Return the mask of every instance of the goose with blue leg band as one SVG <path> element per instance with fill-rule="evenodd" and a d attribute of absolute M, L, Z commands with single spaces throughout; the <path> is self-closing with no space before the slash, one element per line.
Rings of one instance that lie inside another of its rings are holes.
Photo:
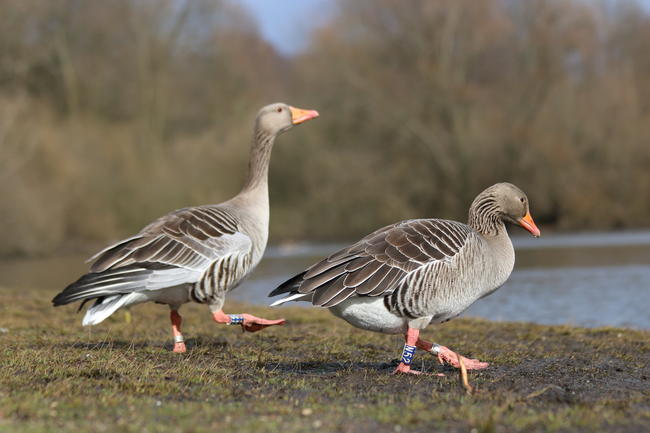
<path fill-rule="evenodd" d="M 278 305 L 291 301 L 307 301 L 316 306 L 328 308 L 333 314 L 362 329 L 390 334 L 404 334 L 406 342 L 400 362 L 394 372 L 419 374 L 410 367 L 417 348 L 436 356 L 440 362 L 459 367 L 461 360 L 468 370 L 486 368 L 488 363 L 460 356 L 447 347 L 421 339 L 419 333 L 431 323 L 442 323 L 456 317 L 477 300 L 492 293 L 508 279 L 514 266 L 514 250 L 505 226 L 509 223 L 520 225 L 537 238 L 540 233 L 529 212 L 528 198 L 520 189 L 510 183 L 500 183 L 487 188 L 476 197 L 470 206 L 467 224 L 441 219 L 411 219 L 381 228 L 352 245 L 334 253 L 279 286 L 269 296 L 287 295 L 271 305 Z"/>
<path fill-rule="evenodd" d="M 222 310 L 228 292 L 236 288 L 252 271 L 261 260 L 267 243 L 269 219 L 268 169 L 273 145 L 278 135 L 319 115 L 317 111 L 300 109 L 281 103 L 275 103 L 262 108 L 255 119 L 248 173 L 243 188 L 236 196 L 222 203 L 183 208 L 164 215 L 143 228 L 139 233 L 101 251 L 93 257 L 90 271 L 68 286 L 52 300 L 54 307 L 80 301 L 84 304 L 91 300 L 95 302 L 87 311 L 82 322 L 83 326 L 99 324 L 120 308 L 146 302 L 152 302 L 169 305 L 174 341 L 174 352 L 185 353 L 186 347 L 181 331 L 182 319 L 178 310 L 184 303 L 195 302 L 208 305 L 214 321 L 221 324 L 239 324 L 244 331 L 255 332 L 270 326 L 284 324 L 284 319 L 271 320 L 245 314 L 227 316 Z"/>

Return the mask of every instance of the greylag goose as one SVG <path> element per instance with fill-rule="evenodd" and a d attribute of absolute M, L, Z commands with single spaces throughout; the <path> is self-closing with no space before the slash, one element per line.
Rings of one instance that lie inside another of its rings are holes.
<path fill-rule="evenodd" d="M 505 226 L 506 222 L 520 225 L 536 237 L 541 235 L 530 214 L 527 196 L 519 189 L 510 183 L 499 183 L 488 188 L 477 196 L 470 207 L 468 224 L 439 219 L 416 219 L 403 221 L 377 230 L 351 246 L 338 251 L 287 281 L 271 292 L 269 296 L 289 294 L 271 305 L 279 305 L 289 301 L 308 301 L 317 306 L 329 308 L 332 313 L 361 329 L 392 334 L 404 333 L 406 341 L 396 373 L 421 373 L 409 367 L 417 348 L 432 353 L 443 363 L 447 362 L 456 367 L 460 366 L 459 358 L 469 370 L 486 368 L 488 364 L 475 359 L 462 357 L 446 347 L 420 339 L 419 334 L 428 324 L 445 322 L 457 316 L 477 300 L 492 293 L 507 280 L 513 268 L 515 259 L 513 247 Z"/>
<path fill-rule="evenodd" d="M 297 109 L 282 103 L 275 103 L 261 109 L 256 118 L 247 179 L 240 193 L 224 203 L 179 209 L 159 218 L 144 228 L 136 235 L 108 247 L 91 258 L 92 264 L 89 272 L 67 287 L 52 300 L 55 307 L 82 300 L 81 308 L 89 300 L 96 300 L 83 317 L 83 325 L 96 325 L 122 307 L 150 301 L 169 305 L 174 341 L 173 352 L 185 352 L 186 348 L 181 330 L 182 319 L 178 311 L 182 304 L 192 301 L 208 305 L 216 322 L 226 324 L 240 324 L 244 330 L 253 332 L 268 326 L 284 324 L 284 320 L 267 320 L 248 314 L 227 315 L 222 310 L 227 292 L 235 288 L 253 269 L 261 259 L 267 243 L 269 222 L 268 171 L 271 152 L 276 136 L 296 125 L 318 116 L 317 111 Z"/>

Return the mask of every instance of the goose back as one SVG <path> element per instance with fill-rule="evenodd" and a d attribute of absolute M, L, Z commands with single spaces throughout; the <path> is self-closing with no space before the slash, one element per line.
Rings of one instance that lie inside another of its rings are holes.
<path fill-rule="evenodd" d="M 403 317 L 411 318 L 429 316 L 444 320 L 459 314 L 477 299 L 504 283 L 511 271 L 514 263 L 514 252 L 505 228 L 495 236 L 485 238 L 469 226 L 458 222 L 438 219 L 419 219 L 404 221 L 378 230 L 351 246 L 335 253 L 285 283 L 272 292 L 271 296 L 286 293 L 294 293 L 293 300 L 309 300 L 316 306 L 333 307 L 351 297 L 382 296 L 388 309 Z"/>

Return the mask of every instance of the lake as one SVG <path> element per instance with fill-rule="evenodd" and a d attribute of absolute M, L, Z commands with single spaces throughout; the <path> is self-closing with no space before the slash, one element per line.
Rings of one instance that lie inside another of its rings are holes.
<path fill-rule="evenodd" d="M 543 324 L 565 324 L 590 327 L 611 326 L 650 329 L 650 231 L 638 232 L 567 234 L 549 235 L 538 238 L 513 236 L 516 253 L 515 269 L 509 281 L 495 293 L 476 302 L 463 315 L 502 321 L 525 321 Z M 344 245 L 329 244 L 298 244 L 288 246 L 270 247 L 264 259 L 250 278 L 231 294 L 231 299 L 260 304 L 271 303 L 266 295 L 281 282 Z M 84 257 L 76 255 L 34 259 L 0 260 L 0 286 L 43 288 L 43 295 L 50 298 L 87 269 Z M 303 302 L 292 304 L 309 306 Z"/>

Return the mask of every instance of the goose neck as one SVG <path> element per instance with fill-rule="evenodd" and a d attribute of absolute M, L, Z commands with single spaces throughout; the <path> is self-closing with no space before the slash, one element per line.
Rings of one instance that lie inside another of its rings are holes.
<path fill-rule="evenodd" d="M 477 197 L 472 204 L 469 211 L 468 225 L 485 237 L 494 237 L 501 234 L 505 230 L 505 225 L 501 217 L 498 205 L 495 197 L 491 194 L 482 194 Z"/>
<path fill-rule="evenodd" d="M 250 154 L 248 172 L 247 177 L 242 192 L 261 189 L 267 190 L 268 186 L 268 173 L 271 155 L 275 136 L 268 133 L 262 130 L 256 129 Z"/>

